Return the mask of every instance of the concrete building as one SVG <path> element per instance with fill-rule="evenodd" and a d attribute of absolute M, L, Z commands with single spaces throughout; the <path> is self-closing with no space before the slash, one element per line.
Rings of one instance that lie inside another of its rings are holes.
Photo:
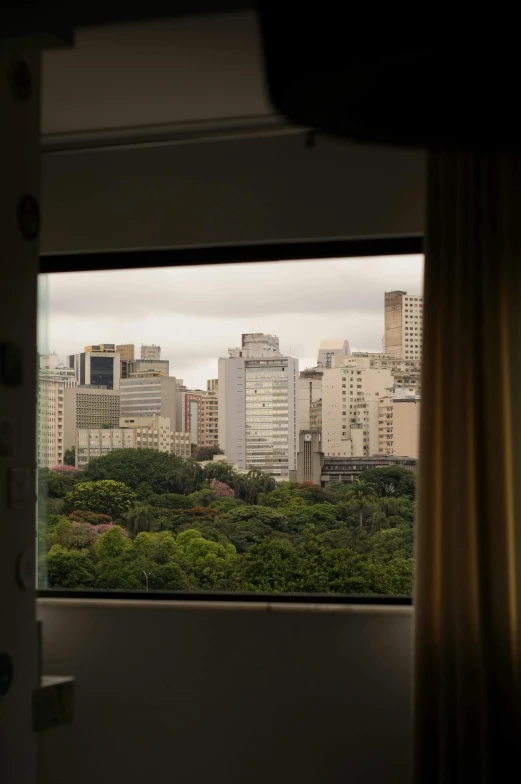
<path fill-rule="evenodd" d="M 298 359 L 281 355 L 277 336 L 253 333 L 242 335 L 242 347 L 229 349 L 229 358 L 219 358 L 218 399 L 219 445 L 230 462 L 237 463 L 241 470 L 255 468 L 286 479 L 296 467 L 298 420 L 297 390 L 298 386 Z"/>
<path fill-rule="evenodd" d="M 326 456 L 347 457 L 378 454 L 378 402 L 380 398 L 388 397 L 392 394 L 394 381 L 389 369 L 372 367 L 369 357 L 353 356 L 336 357 L 335 361 L 339 366 L 324 370 L 322 386 L 322 450 Z"/>
<path fill-rule="evenodd" d="M 53 353 L 39 356 L 39 376 L 64 382 L 65 387 L 72 387 L 77 385 L 76 377 L 74 369 L 62 364 L 57 354 Z"/>
<path fill-rule="evenodd" d="M 141 360 L 161 360 L 161 347 L 156 345 L 142 345 L 140 354 Z"/>
<path fill-rule="evenodd" d="M 378 428 L 379 440 L 379 453 L 390 456 L 403 456 L 418 459 L 419 455 L 419 442 L 420 400 L 416 398 L 393 399 L 381 399 L 379 409 L 379 424 Z"/>
<path fill-rule="evenodd" d="M 135 356 L 135 348 L 133 344 L 121 344 L 116 346 L 116 350 L 120 355 L 121 366 L 120 369 L 120 378 L 127 378 L 130 376 L 131 368 L 131 364 L 134 360 Z"/>
<path fill-rule="evenodd" d="M 423 313 L 423 297 L 418 295 L 409 295 L 404 291 L 385 292 L 384 298 L 385 320 L 385 354 L 403 359 L 416 360 L 421 360 Z"/>
<path fill-rule="evenodd" d="M 333 357 L 338 356 L 349 356 L 351 352 L 349 344 L 347 340 L 323 340 L 320 344 L 317 360 L 317 366 L 320 368 L 331 368 L 333 365 Z"/>
<path fill-rule="evenodd" d="M 77 384 L 83 386 L 88 385 L 102 386 L 112 390 L 118 390 L 121 376 L 121 363 L 120 354 L 116 350 L 115 344 L 101 344 L 85 347 L 85 352 L 67 356 L 67 365 L 74 370 Z"/>
<path fill-rule="evenodd" d="M 64 434 L 64 403 L 65 385 L 63 380 L 50 378 L 44 375 L 40 375 L 38 385 L 37 416 L 37 467 L 51 467 L 63 464 L 64 453 L 66 448 Z"/>
<path fill-rule="evenodd" d="M 371 368 L 382 368 L 390 370 L 394 380 L 394 388 L 395 394 L 404 394 L 400 391 L 407 389 L 412 389 L 416 390 L 414 394 L 421 394 L 421 358 L 415 359 L 403 359 L 382 353 L 366 352 L 354 352 L 352 356 L 369 358 Z"/>
<path fill-rule="evenodd" d="M 187 390 L 180 393 L 182 397 L 182 412 L 181 431 L 189 433 L 191 441 L 196 446 L 200 446 L 201 399 L 202 391 L 191 391 Z"/>
<path fill-rule="evenodd" d="M 361 477 L 365 470 L 397 465 L 411 472 L 417 472 L 417 460 L 410 457 L 379 455 L 370 456 L 336 457 L 323 455 L 320 433 L 312 433 L 308 431 L 301 431 L 299 435 L 299 450 L 297 456 L 297 469 L 290 473 L 290 480 L 299 482 L 310 481 L 314 484 L 324 487 L 331 481 L 352 482 Z"/>
<path fill-rule="evenodd" d="M 207 381 L 207 390 L 202 394 L 201 399 L 199 442 L 201 446 L 219 446 L 218 419 L 218 379 L 211 379 Z"/>
<path fill-rule="evenodd" d="M 117 427 L 119 423 L 120 411 L 120 392 L 103 388 L 78 386 L 64 390 L 64 438 L 65 450 L 75 446 L 77 428 L 90 428 Z"/>
<path fill-rule="evenodd" d="M 177 429 L 176 424 L 178 420 L 176 414 L 178 390 L 178 380 L 174 377 L 149 373 L 142 376 L 123 379 L 120 386 L 121 404 L 121 417 L 151 417 L 155 416 L 168 417 L 171 423 L 171 428 L 175 433 Z"/>
<path fill-rule="evenodd" d="M 76 429 L 76 467 L 84 468 L 92 458 L 104 456 L 115 449 L 145 448 L 166 452 L 184 458 L 189 457 L 191 452 L 190 438 L 188 433 L 177 433 L 171 430 L 169 418 L 154 416 L 156 417 L 121 417 L 119 427 L 109 429 L 97 428 L 90 428 Z"/>
<path fill-rule="evenodd" d="M 312 408 L 316 419 L 316 404 L 322 399 L 322 390 L 323 368 L 312 368 L 300 371 L 299 384 L 298 415 L 299 425 L 300 430 L 307 430 L 311 428 L 311 424 Z"/>

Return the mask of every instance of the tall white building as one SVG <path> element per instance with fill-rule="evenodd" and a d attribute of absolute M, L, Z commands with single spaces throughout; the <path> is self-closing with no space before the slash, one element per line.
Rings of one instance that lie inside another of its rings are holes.
<path fill-rule="evenodd" d="M 38 386 L 37 425 L 37 467 L 51 467 L 63 464 L 63 460 L 65 448 L 64 437 L 64 397 L 65 383 L 59 379 L 53 379 L 40 374 Z"/>
<path fill-rule="evenodd" d="M 385 318 L 385 353 L 394 357 L 410 360 L 421 360 L 423 317 L 423 297 L 419 295 L 409 295 L 404 291 L 385 292 L 384 298 Z"/>
<path fill-rule="evenodd" d="M 379 414 L 379 399 L 392 395 L 394 380 L 389 368 L 373 368 L 368 357 L 348 356 L 334 359 L 341 364 L 336 367 L 324 369 L 322 384 L 322 450 L 325 455 L 346 457 L 378 454 L 379 450 L 378 426 Z"/>
<path fill-rule="evenodd" d="M 219 444 L 229 461 L 237 464 L 240 470 L 258 469 L 279 477 L 288 478 L 290 470 L 296 470 L 296 462 L 298 427 L 298 359 L 280 354 L 278 337 L 259 333 L 243 334 L 241 347 L 229 350 L 229 357 L 219 359 L 218 402 Z"/>
<path fill-rule="evenodd" d="M 349 356 L 351 352 L 348 340 L 336 339 L 338 340 L 325 340 L 321 341 L 317 359 L 317 366 L 320 368 L 329 368 L 333 366 L 333 357 L 338 356 Z"/>
<path fill-rule="evenodd" d="M 391 456 L 409 457 L 419 459 L 419 443 L 420 399 L 416 397 L 405 397 L 400 399 L 385 399 L 380 400 L 379 417 L 379 453 Z"/>

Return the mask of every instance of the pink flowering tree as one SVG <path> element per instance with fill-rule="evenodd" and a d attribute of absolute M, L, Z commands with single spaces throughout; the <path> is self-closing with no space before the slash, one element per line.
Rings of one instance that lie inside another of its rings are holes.
<path fill-rule="evenodd" d="M 213 479 L 210 484 L 212 490 L 217 497 L 225 498 L 223 497 L 235 497 L 235 492 L 230 486 L 223 482 Z"/>

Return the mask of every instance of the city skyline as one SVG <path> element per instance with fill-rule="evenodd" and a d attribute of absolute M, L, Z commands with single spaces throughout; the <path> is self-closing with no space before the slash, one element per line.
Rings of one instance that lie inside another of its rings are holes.
<path fill-rule="evenodd" d="M 45 309 L 38 347 L 41 353 L 54 351 L 62 358 L 96 342 L 135 343 L 138 352 L 140 344 L 155 343 L 162 346 L 162 357 L 170 360 L 170 374 L 182 379 L 189 388 L 206 389 L 206 379 L 217 377 L 218 358 L 227 356 L 228 348 L 238 346 L 243 332 L 261 332 L 280 336 L 282 352 L 298 358 L 301 370 L 315 365 L 320 341 L 333 338 L 349 340 L 352 351 L 381 351 L 384 332 L 384 294 L 385 290 L 402 289 L 411 294 L 423 294 L 423 256 L 405 256 L 356 259 L 344 259 L 175 268 L 53 275 L 44 279 L 40 298 Z"/>

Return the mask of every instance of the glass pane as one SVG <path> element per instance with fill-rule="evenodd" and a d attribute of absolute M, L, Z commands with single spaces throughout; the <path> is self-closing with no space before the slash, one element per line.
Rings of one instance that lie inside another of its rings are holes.
<path fill-rule="evenodd" d="M 415 495 L 421 391 L 422 291 L 423 257 L 383 257 L 47 275 L 40 279 L 38 434 L 38 512 L 40 587 L 63 589 L 331 594 L 410 595 L 412 590 Z"/>

